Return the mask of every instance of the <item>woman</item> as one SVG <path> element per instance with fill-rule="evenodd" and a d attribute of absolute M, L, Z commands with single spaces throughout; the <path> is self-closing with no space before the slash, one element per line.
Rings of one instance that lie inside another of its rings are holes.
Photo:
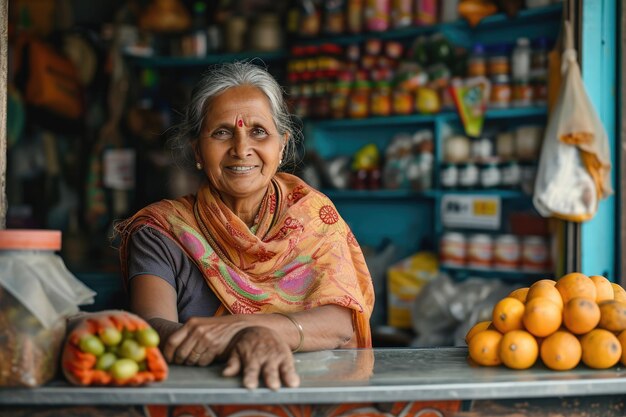
<path fill-rule="evenodd" d="M 122 239 L 120 254 L 123 272 L 129 290 L 131 310 L 146 319 L 161 334 L 165 359 L 176 364 L 205 366 L 218 359 L 226 359 L 225 376 L 242 374 L 244 387 L 255 388 L 261 378 L 269 388 L 278 389 L 282 384 L 295 388 L 299 383 L 291 352 L 371 346 L 369 321 L 374 299 L 371 279 L 358 243 L 330 200 L 295 176 L 277 172 L 285 159 L 294 157 L 294 135 L 280 86 L 264 69 L 250 63 L 239 62 L 220 66 L 204 76 L 196 87 L 177 135 L 179 146 L 193 155 L 195 166 L 207 178 L 196 194 L 152 204 L 118 226 Z"/>

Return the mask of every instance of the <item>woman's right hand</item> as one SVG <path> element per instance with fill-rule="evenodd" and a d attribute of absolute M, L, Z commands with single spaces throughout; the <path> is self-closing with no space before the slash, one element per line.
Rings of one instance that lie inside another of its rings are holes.
<path fill-rule="evenodd" d="M 189 365 L 206 366 L 210 364 L 226 350 L 234 336 L 243 329 L 249 326 L 245 321 L 245 316 L 231 316 L 216 317 L 195 317 L 190 319 L 168 337 L 163 347 L 163 353 L 167 361 L 171 363 Z"/>
<path fill-rule="evenodd" d="M 266 386 L 273 390 L 279 389 L 283 384 L 288 387 L 297 387 L 301 381 L 295 370 L 293 355 L 287 343 L 283 341 L 275 331 L 269 328 L 260 326 L 245 327 L 235 335 L 225 354 L 227 362 L 223 372 L 223 376 L 234 376 L 241 373 L 243 378 L 243 385 L 250 390 L 258 387 L 259 380 L 262 378 Z"/>

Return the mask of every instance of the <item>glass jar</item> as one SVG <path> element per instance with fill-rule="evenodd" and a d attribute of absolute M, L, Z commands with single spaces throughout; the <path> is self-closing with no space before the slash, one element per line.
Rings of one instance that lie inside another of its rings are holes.
<path fill-rule="evenodd" d="M 390 0 L 366 0 L 364 13 L 365 21 L 365 28 L 371 32 L 382 32 L 389 29 L 390 22 Z"/>
<path fill-rule="evenodd" d="M 369 115 L 369 107 L 371 84 L 366 81 L 357 81 L 354 85 L 350 96 L 350 100 L 348 104 L 348 114 L 350 118 L 360 119 L 361 118 L 367 118 Z"/>
<path fill-rule="evenodd" d="M 331 117 L 335 119 L 341 119 L 346 118 L 347 114 L 348 101 L 350 94 L 350 88 L 351 83 L 344 81 L 339 81 L 335 83 L 335 84 L 331 98 L 330 106 L 331 110 Z"/>
<path fill-rule="evenodd" d="M 517 107 L 527 107 L 532 105 L 533 101 L 533 89 L 528 79 L 522 80 L 514 81 L 512 91 L 512 106 Z"/>
<path fill-rule="evenodd" d="M 506 47 L 500 47 L 495 49 L 494 53 L 489 57 L 488 62 L 488 67 L 487 71 L 490 76 L 506 75 L 508 76 L 510 72 L 510 64 L 509 57 L 506 52 Z"/>
<path fill-rule="evenodd" d="M 393 113 L 399 115 L 406 115 L 414 113 L 414 99 L 413 94 L 409 91 L 400 87 L 396 87 L 393 92 L 392 105 Z"/>
<path fill-rule="evenodd" d="M 94 292 L 90 290 L 70 273 L 59 256 L 54 253 L 61 249 L 61 232 L 49 230 L 1 230 L 0 235 L 0 322 L 2 326 L 0 341 L 0 387 L 17 386 L 34 387 L 45 383 L 55 376 L 65 334 L 67 316 L 78 312 L 78 305 L 93 302 Z"/>
<path fill-rule="evenodd" d="M 371 116 L 388 116 L 392 113 L 392 108 L 391 87 L 389 82 L 385 81 L 380 81 L 375 84 L 375 88 L 372 90 L 370 98 L 370 112 Z"/>
<path fill-rule="evenodd" d="M 510 107 L 512 98 L 512 89 L 509 76 L 506 74 L 500 74 L 502 75 L 493 76 L 491 79 L 491 90 L 489 104 L 490 108 L 506 108 Z"/>

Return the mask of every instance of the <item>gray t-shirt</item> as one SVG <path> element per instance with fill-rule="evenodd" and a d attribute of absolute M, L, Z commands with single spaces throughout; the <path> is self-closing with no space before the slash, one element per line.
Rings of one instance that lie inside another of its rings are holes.
<path fill-rule="evenodd" d="M 138 275 L 147 274 L 158 276 L 170 284 L 176 291 L 179 322 L 184 323 L 190 318 L 195 316 L 212 317 L 220 304 L 219 300 L 210 288 L 197 267 L 175 242 L 158 231 L 150 227 L 143 227 L 130 236 L 128 268 L 129 280 Z"/>

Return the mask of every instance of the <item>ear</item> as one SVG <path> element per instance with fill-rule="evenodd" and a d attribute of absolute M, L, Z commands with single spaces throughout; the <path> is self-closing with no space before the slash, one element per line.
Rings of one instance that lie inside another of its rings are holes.
<path fill-rule="evenodd" d="M 286 132 L 283 136 L 283 138 L 281 150 L 280 152 L 281 156 L 282 156 L 287 145 L 289 140 L 289 132 Z"/>
<path fill-rule="evenodd" d="M 198 162 L 202 160 L 201 155 L 199 147 L 199 141 L 198 139 L 194 139 L 191 143 L 190 145 L 193 150 L 194 157 L 196 162 Z"/>

